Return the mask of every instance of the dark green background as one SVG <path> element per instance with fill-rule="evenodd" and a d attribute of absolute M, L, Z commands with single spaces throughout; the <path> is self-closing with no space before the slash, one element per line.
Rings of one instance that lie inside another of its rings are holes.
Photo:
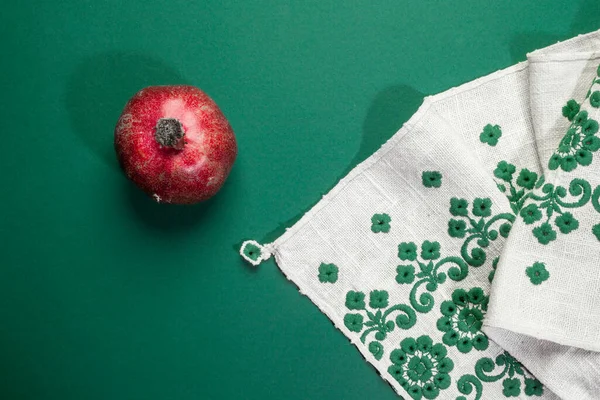
<path fill-rule="evenodd" d="M 379 147 L 418 107 L 424 95 L 433 94 L 525 59 L 526 52 L 600 27 L 599 0 L 537 1 L 295 1 L 154 1 L 84 1 L 25 1 L 4 3 L 0 15 L 0 76 L 1 100 L 0 185 L 0 399 L 395 399 L 394 393 L 334 326 L 278 272 L 272 260 L 253 270 L 240 260 L 236 250 L 243 239 L 272 240 L 355 165 Z M 240 153 L 229 180 L 216 198 L 195 207 L 157 206 L 133 187 L 119 170 L 112 149 L 113 127 L 126 100 L 144 85 L 190 83 L 207 91 L 221 107 L 236 132 Z"/>

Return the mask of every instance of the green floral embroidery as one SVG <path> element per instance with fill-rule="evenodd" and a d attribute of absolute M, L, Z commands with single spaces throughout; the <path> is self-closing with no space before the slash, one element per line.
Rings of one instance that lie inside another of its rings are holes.
<path fill-rule="evenodd" d="M 560 167 L 563 171 L 568 172 L 573 171 L 579 165 L 584 166 L 588 166 L 592 163 L 593 157 L 592 153 L 600 149 L 600 139 L 595 136 L 599 129 L 598 121 L 590 118 L 587 111 L 581 109 L 581 105 L 571 98 L 562 109 L 562 113 L 571 123 L 557 149 L 550 159 L 548 165 L 549 170 L 555 170 Z M 600 92 L 596 91 L 591 94 L 591 88 L 586 98 L 590 98 L 590 105 L 593 107 L 600 107 Z M 592 86 L 596 83 L 595 77 Z"/>
<path fill-rule="evenodd" d="M 422 182 L 425 187 L 430 188 L 437 188 L 441 187 L 442 181 L 442 174 L 438 171 L 426 171 L 422 173 Z"/>
<path fill-rule="evenodd" d="M 532 284 L 538 285 L 545 281 L 549 278 L 550 274 L 546 269 L 545 263 L 540 262 L 536 262 L 531 266 L 526 269 L 526 274 L 529 278 Z"/>
<path fill-rule="evenodd" d="M 505 161 L 500 161 L 494 171 L 494 176 L 504 182 L 497 182 L 498 189 L 507 196 L 514 214 L 518 214 L 527 198 L 527 194 L 538 182 L 538 174 L 530 171 L 526 168 L 521 170 L 516 181 L 517 188 L 513 183 L 513 175 L 516 171 L 516 167 L 513 165 Z M 543 180 L 543 177 L 539 177 L 539 181 Z"/>
<path fill-rule="evenodd" d="M 333 264 L 329 264 L 321 263 L 318 270 L 319 272 L 318 277 L 320 282 L 325 283 L 335 283 L 338 278 L 338 267 Z"/>
<path fill-rule="evenodd" d="M 344 324 L 351 332 L 362 333 L 360 339 L 363 344 L 369 335 L 374 332 L 375 341 L 369 343 L 368 348 L 371 353 L 379 361 L 384 353 L 384 348 L 383 344 L 379 342 L 385 339 L 388 333 L 393 331 L 396 327 L 406 330 L 412 328 L 416 323 L 416 313 L 412 308 L 404 304 L 400 304 L 387 308 L 389 304 L 389 295 L 387 291 L 383 290 L 372 290 L 369 295 L 369 306 L 373 311 L 366 310 L 365 296 L 364 292 L 350 291 L 346 294 L 345 306 L 350 310 L 363 311 L 368 319 L 367 321 L 362 314 L 354 313 L 349 313 L 344 316 Z M 387 319 L 393 312 L 399 312 L 394 321 Z"/>
<path fill-rule="evenodd" d="M 595 91 L 591 94 L 590 99 L 590 103 L 592 107 L 596 108 L 600 108 L 600 91 Z"/>
<path fill-rule="evenodd" d="M 459 257 L 446 257 L 436 262 L 440 257 L 441 248 L 439 242 L 424 241 L 421 246 L 421 251 L 420 256 L 423 261 L 416 260 L 416 246 L 413 242 L 407 243 L 401 243 L 399 246 L 399 256 L 401 260 L 407 260 L 415 262 L 419 269 L 419 273 L 415 273 L 416 269 L 413 264 L 407 265 L 398 265 L 396 280 L 399 284 L 412 284 L 417 278 L 418 280 L 412 288 L 409 297 L 411 306 L 417 311 L 421 313 L 427 313 L 433 308 L 434 302 L 433 296 L 429 293 L 423 292 L 417 297 L 418 290 L 423 284 L 428 292 L 434 292 L 437 288 L 439 284 L 443 284 L 446 280 L 446 276 L 455 281 L 460 281 L 466 277 L 468 272 L 468 265 Z M 453 265 L 448 270 L 448 274 L 437 271 L 445 265 Z"/>
<path fill-rule="evenodd" d="M 562 109 L 562 115 L 568 119 L 570 121 L 572 121 L 580 110 L 580 106 L 575 100 L 571 99 L 567 103 Z"/>
<path fill-rule="evenodd" d="M 439 308 L 443 316 L 437 320 L 437 329 L 444 333 L 443 342 L 448 346 L 456 346 L 461 353 L 468 353 L 473 348 L 480 351 L 487 349 L 489 344 L 487 337 L 480 331 L 485 313 L 486 313 L 489 297 L 485 295 L 481 288 L 477 287 L 472 289 L 468 292 L 462 289 L 456 289 L 452 294 L 452 300 L 444 301 Z"/>
<path fill-rule="evenodd" d="M 390 354 L 391 365 L 387 370 L 397 382 L 408 392 L 412 399 L 416 400 L 437 398 L 442 390 L 447 389 L 451 384 L 451 378 L 449 374 L 454 368 L 454 363 L 447 355 L 446 347 L 440 343 L 434 344 L 430 336 L 424 335 L 416 339 L 409 337 L 401 341 L 400 348 L 393 350 Z"/>
<path fill-rule="evenodd" d="M 492 269 L 489 274 L 488 277 L 489 282 L 491 283 L 493 280 L 495 276 L 495 274 L 499 261 L 499 257 L 497 257 L 493 260 L 492 265 Z"/>
<path fill-rule="evenodd" d="M 525 381 L 525 394 L 528 396 L 541 396 L 543 393 L 543 386 L 540 381 L 536 379 L 526 378 Z"/>
<path fill-rule="evenodd" d="M 483 249 L 488 247 L 491 241 L 496 240 L 499 235 L 507 238 L 515 218 L 514 214 L 506 213 L 498 214 L 486 221 L 486 218 L 492 216 L 492 201 L 488 198 L 478 198 L 474 200 L 472 212 L 474 216 L 479 217 L 479 220 L 469 217 L 468 206 L 468 202 L 464 199 L 452 198 L 450 202 L 450 212 L 453 216 L 463 218 L 467 220 L 450 219 L 448 223 L 448 233 L 451 237 L 458 238 L 467 238 L 464 242 L 461 248 L 461 254 L 464 260 L 470 265 L 476 267 L 483 265 L 486 260 L 486 254 Z M 491 229 L 493 225 L 501 221 L 506 221 L 500 225 L 498 230 Z M 478 247 L 474 247 L 469 253 L 469 247 L 475 239 Z M 467 221 L 471 225 L 467 229 Z"/>
<path fill-rule="evenodd" d="M 372 224 L 371 228 L 372 232 L 377 233 L 381 232 L 384 233 L 389 233 L 390 227 L 391 217 L 387 214 L 374 214 L 371 220 Z"/>
<path fill-rule="evenodd" d="M 600 213 L 600 185 L 596 187 L 592 195 L 592 197 L 591 202 L 595 210 Z"/>
<path fill-rule="evenodd" d="M 474 375 L 466 374 L 459 379 L 457 383 L 457 387 L 460 393 L 468 395 L 475 389 L 476 394 L 474 400 L 480 400 L 482 395 L 482 385 L 480 381 Z M 458 396 L 455 400 L 467 400 L 466 396 Z"/>
<path fill-rule="evenodd" d="M 600 224 L 593 225 L 592 232 L 596 238 L 600 241 Z"/>
<path fill-rule="evenodd" d="M 567 234 L 579 228 L 579 221 L 569 212 L 563 211 L 563 208 L 578 208 L 584 206 L 591 199 L 591 185 L 586 180 L 580 179 L 573 179 L 569 186 L 569 194 L 574 197 L 581 196 L 578 200 L 571 202 L 565 202 L 564 199 L 567 195 L 567 190 L 561 186 L 555 186 L 548 183 L 544 185 L 541 190 L 543 194 L 538 194 L 535 192 L 528 193 L 527 197 L 535 202 L 528 205 L 521 209 L 519 214 L 525 223 L 529 225 L 533 224 L 543 219 L 543 214 L 546 213 L 546 220 L 537 227 L 532 230 L 539 243 L 546 245 L 556 239 L 557 233 L 553 228 L 550 222 L 553 216 L 557 216 L 554 220 L 555 225 L 561 233 Z"/>
<path fill-rule="evenodd" d="M 384 348 L 382 344 L 380 342 L 376 341 L 371 341 L 373 342 L 369 343 L 368 348 L 370 352 L 374 357 L 376 360 L 380 360 L 383 356 L 384 352 Z"/>
<path fill-rule="evenodd" d="M 508 378 L 503 381 L 503 394 L 507 397 L 518 397 L 520 394 L 521 389 L 520 388 L 521 383 L 519 379 L 517 378 Z"/>
<path fill-rule="evenodd" d="M 244 247 L 243 251 L 244 255 L 253 261 L 255 261 L 259 259 L 261 255 L 261 249 L 257 246 L 251 243 L 249 243 Z"/>
<path fill-rule="evenodd" d="M 503 135 L 500 127 L 501 126 L 488 124 L 484 128 L 480 135 L 480 140 L 482 143 L 486 143 L 491 146 L 495 146 L 498 142 L 499 138 Z"/>
<path fill-rule="evenodd" d="M 528 378 L 529 373 L 523 368 L 521 364 L 508 353 L 504 352 L 496 357 L 495 362 L 491 358 L 485 357 L 477 361 L 475 367 L 475 371 L 477 378 L 484 382 L 495 382 L 503 378 L 503 393 L 505 397 L 518 397 L 521 393 L 521 378 L 525 383 L 526 396 L 541 396 L 543 393 L 543 387 L 541 383 L 533 378 Z M 497 367 L 501 367 L 502 371 L 494 375 L 488 375 Z"/>

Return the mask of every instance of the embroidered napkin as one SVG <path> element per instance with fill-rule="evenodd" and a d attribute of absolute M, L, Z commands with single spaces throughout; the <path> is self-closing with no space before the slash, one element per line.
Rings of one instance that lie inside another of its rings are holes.
<path fill-rule="evenodd" d="M 401 396 L 414 399 L 469 399 L 536 398 L 593 399 L 600 393 L 600 359 L 597 352 L 600 274 L 598 253 L 600 236 L 599 175 L 598 107 L 600 102 L 600 30 L 533 53 L 528 61 L 434 96 L 427 97 L 418 111 L 385 145 L 341 180 L 317 205 L 273 243 L 244 242 L 240 252 L 254 266 L 274 255 L 280 270 L 325 313 Z"/>

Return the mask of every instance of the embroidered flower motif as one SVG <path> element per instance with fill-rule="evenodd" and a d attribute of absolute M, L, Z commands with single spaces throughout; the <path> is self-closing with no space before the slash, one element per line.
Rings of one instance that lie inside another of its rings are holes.
<path fill-rule="evenodd" d="M 416 323 L 416 313 L 412 308 L 405 304 L 400 304 L 394 305 L 388 308 L 389 302 L 389 295 L 387 291 L 383 290 L 372 290 L 369 295 L 369 305 L 372 311 L 366 309 L 365 300 L 365 296 L 364 292 L 350 291 L 346 294 L 346 307 L 350 310 L 356 310 L 366 313 L 366 318 L 362 314 L 352 313 L 348 313 L 344 318 L 344 323 L 349 330 L 358 333 L 362 333 L 360 339 L 363 345 L 370 334 L 374 334 L 375 341 L 369 343 L 368 348 L 375 359 L 380 360 L 384 353 L 384 345 L 378 341 L 386 339 L 388 333 L 393 331 L 396 326 L 401 329 L 411 329 Z M 394 313 L 397 313 L 395 321 L 387 319 Z"/>
<path fill-rule="evenodd" d="M 513 179 L 513 175 L 516 171 L 516 167 L 513 165 L 505 161 L 500 161 L 497 166 L 497 167 L 494 171 L 494 176 L 498 178 L 499 179 L 509 182 Z"/>
<path fill-rule="evenodd" d="M 504 396 L 509 397 L 517 397 L 519 396 L 521 391 L 520 386 L 520 380 L 516 378 L 508 378 L 503 381 L 503 392 Z"/>
<path fill-rule="evenodd" d="M 579 222 L 575 219 L 571 213 L 567 212 L 556 218 L 555 223 L 559 229 L 561 233 L 566 234 L 570 233 L 571 231 L 576 230 L 579 226 Z"/>
<path fill-rule="evenodd" d="M 600 224 L 593 225 L 592 232 L 596 238 L 600 241 Z"/>
<path fill-rule="evenodd" d="M 465 221 L 452 219 L 448 221 L 448 234 L 452 237 L 459 238 L 463 238 L 466 234 L 466 225 Z"/>
<path fill-rule="evenodd" d="M 582 128 L 581 129 L 583 134 L 587 136 L 593 135 L 597 133 L 599 129 L 599 125 L 597 121 L 592 119 L 588 119 L 585 123 L 582 124 Z"/>
<path fill-rule="evenodd" d="M 430 242 L 426 240 L 426 241 L 423 242 L 421 249 L 421 258 L 425 260 L 434 260 L 440 257 L 440 246 L 439 242 Z"/>
<path fill-rule="evenodd" d="M 414 266 L 410 265 L 399 265 L 397 268 L 397 272 L 396 281 L 400 284 L 409 284 L 413 282 L 415 278 L 414 274 L 415 270 Z"/>
<path fill-rule="evenodd" d="M 556 232 L 552 228 L 550 224 L 546 222 L 542 224 L 538 227 L 533 229 L 533 233 L 540 243 L 545 245 L 556 239 Z"/>
<path fill-rule="evenodd" d="M 541 212 L 536 204 L 532 203 L 525 207 L 521 210 L 520 215 L 523 219 L 526 224 L 530 224 L 534 223 L 538 221 L 542 218 L 542 212 Z"/>
<path fill-rule="evenodd" d="M 525 381 L 525 394 L 528 396 L 541 396 L 543 393 L 543 386 L 540 381 L 536 379 L 526 378 Z"/>
<path fill-rule="evenodd" d="M 454 363 L 447 355 L 447 350 L 441 343 L 434 344 L 430 336 L 424 335 L 416 339 L 409 337 L 401 341 L 400 348 L 392 351 L 390 357 L 392 364 L 388 369 L 393 378 L 407 391 L 412 399 L 420 400 L 424 397 L 428 399 L 434 399 L 438 397 L 441 391 L 451 386 L 451 378 L 449 374 L 454 368 Z"/>
<path fill-rule="evenodd" d="M 495 361 L 490 358 L 486 357 L 479 359 L 475 365 L 475 371 L 477 378 L 484 382 L 496 382 L 503 378 L 503 394 L 507 397 L 518 397 L 521 392 L 521 379 L 524 379 L 526 387 L 531 394 L 525 393 L 529 396 L 539 396 L 543 395 L 543 386 L 536 380 L 532 377 L 528 377 L 529 372 L 525 370 L 521 364 L 508 353 L 504 352 L 496 357 Z M 495 372 L 496 367 L 503 368 L 499 373 Z M 529 386 L 526 385 L 529 381 Z M 533 381 L 537 381 L 535 384 Z"/>
<path fill-rule="evenodd" d="M 363 324 L 363 316 L 359 314 L 346 314 L 344 317 L 344 324 L 350 331 L 355 332 L 359 332 L 362 330 Z"/>
<path fill-rule="evenodd" d="M 550 159 L 548 163 L 548 168 L 554 170 L 560 168 L 566 172 L 574 171 L 579 165 L 584 166 L 589 166 L 593 160 L 593 152 L 597 151 L 600 146 L 597 140 L 592 139 L 599 129 L 598 121 L 589 117 L 587 110 L 580 111 L 580 105 L 574 100 L 569 100 L 566 106 L 563 107 L 563 115 L 572 122 L 558 146 L 557 150 Z M 590 97 L 590 104 L 594 107 L 600 107 L 600 92 L 596 91 L 592 93 L 591 88 L 586 99 Z M 593 80 L 592 86 L 597 81 Z"/>
<path fill-rule="evenodd" d="M 450 213 L 454 216 L 467 216 L 468 214 L 468 204 L 467 200 L 464 199 L 452 198 L 450 202 Z"/>
<path fill-rule="evenodd" d="M 492 216 L 492 201 L 488 198 L 476 198 L 473 203 L 472 213 L 480 219 L 471 218 L 467 209 L 468 204 L 465 199 L 452 198 L 450 202 L 450 214 L 464 218 L 460 220 L 454 219 L 450 219 L 448 225 L 448 232 L 451 237 L 460 238 L 466 237 L 461 248 L 461 255 L 466 262 L 471 266 L 478 267 L 484 264 L 486 260 L 486 254 L 483 249 L 488 247 L 491 241 L 496 240 L 499 235 L 507 238 L 515 218 L 514 214 L 504 213 Z M 496 224 L 500 224 L 498 230 L 492 228 Z M 470 248 L 471 243 L 475 243 L 477 247 Z M 488 221 L 485 219 L 491 217 Z M 465 222 L 462 224 L 458 221 Z"/>
<path fill-rule="evenodd" d="M 477 198 L 474 200 L 473 209 L 473 215 L 481 217 L 489 217 L 491 214 L 491 210 L 492 204 L 491 199 L 487 198 Z"/>
<path fill-rule="evenodd" d="M 345 303 L 347 308 L 351 310 L 361 310 L 365 308 L 365 294 L 361 292 L 349 291 L 346 295 L 346 301 Z"/>
<path fill-rule="evenodd" d="M 489 343 L 487 337 L 480 331 L 489 299 L 480 287 L 473 288 L 468 292 L 462 289 L 456 289 L 452 294 L 452 300 L 444 301 L 439 308 L 443 316 L 437 320 L 437 329 L 444 333 L 443 338 L 444 345 L 452 346 L 456 346 L 459 351 L 463 353 L 468 353 L 473 348 L 480 351 L 487 349 Z"/>
<path fill-rule="evenodd" d="M 319 273 L 318 276 L 319 281 L 323 283 L 335 283 L 338 278 L 338 267 L 333 264 L 329 264 L 321 263 L 318 269 Z"/>
<path fill-rule="evenodd" d="M 590 103 L 592 107 L 596 108 L 600 108 L 600 91 L 595 91 L 591 94 L 590 99 Z"/>
<path fill-rule="evenodd" d="M 388 298 L 389 296 L 387 291 L 381 290 L 375 290 L 370 293 L 370 297 L 369 306 L 374 309 L 378 309 L 385 308 L 388 306 Z"/>
<path fill-rule="evenodd" d="M 533 189 L 538 177 L 537 173 L 529 171 L 527 168 L 523 168 L 525 169 L 522 169 L 517 180 L 517 184 L 522 187 L 529 190 Z"/>
<path fill-rule="evenodd" d="M 572 121 L 580 110 L 580 106 L 574 99 L 570 99 L 567 103 L 562 109 L 562 115 L 568 119 L 570 121 Z"/>
<path fill-rule="evenodd" d="M 531 266 L 526 269 L 526 273 L 530 280 L 533 285 L 538 285 L 545 281 L 549 278 L 550 274 L 546 269 L 545 264 L 540 262 L 536 262 Z"/>
<path fill-rule="evenodd" d="M 417 247 L 414 243 L 410 242 L 406 243 L 405 241 L 398 246 L 398 257 L 402 260 L 414 261 L 416 259 L 417 255 Z"/>
<path fill-rule="evenodd" d="M 521 209 L 520 215 L 526 224 L 533 224 L 543 219 L 544 213 L 546 216 L 546 220 L 532 231 L 538 242 L 545 245 L 556 239 L 558 233 L 553 228 L 551 224 L 553 217 L 556 217 L 553 222 L 561 233 L 567 234 L 579 228 L 579 221 L 569 212 L 564 212 L 562 208 L 573 209 L 582 207 L 592 199 L 592 204 L 594 204 L 594 200 L 590 183 L 582 179 L 573 179 L 570 183 L 568 190 L 564 187 L 560 186 L 555 186 L 548 183 L 542 186 L 541 193 L 535 191 L 528 194 L 528 199 L 534 202 Z M 577 198 L 572 201 L 565 201 L 567 194 Z M 597 195 L 600 197 L 600 190 Z M 600 210 L 600 203 L 598 206 Z"/>
<path fill-rule="evenodd" d="M 372 232 L 377 233 L 381 232 L 384 233 L 389 233 L 390 227 L 391 217 L 387 214 L 374 214 L 371 220 L 372 224 L 371 228 Z"/>
<path fill-rule="evenodd" d="M 573 123 L 580 125 L 586 122 L 588 118 L 588 112 L 584 110 L 578 113 L 574 119 Z"/>
<path fill-rule="evenodd" d="M 520 172 L 515 184 L 513 184 L 513 174 L 517 171 L 515 166 L 504 161 L 500 161 L 494 172 L 495 177 L 505 182 L 502 183 L 496 182 L 498 189 L 507 196 L 514 214 L 518 214 L 527 198 L 528 194 L 539 182 L 543 181 L 543 176 L 538 179 L 538 174 L 524 167 Z"/>
<path fill-rule="evenodd" d="M 573 170 L 577 167 L 577 159 L 572 155 L 568 155 L 562 158 L 560 166 L 563 171 L 568 172 L 569 172 Z"/>
<path fill-rule="evenodd" d="M 440 260 L 441 252 L 441 247 L 439 242 L 431 242 L 426 240 L 422 243 L 420 255 L 421 261 L 414 259 L 414 265 L 398 265 L 397 270 L 396 281 L 400 284 L 411 284 L 418 279 L 411 290 L 409 297 L 411 306 L 418 312 L 423 313 L 429 312 L 433 307 L 434 303 L 434 299 L 432 295 L 428 293 L 422 293 L 418 296 L 418 289 L 423 285 L 428 292 L 434 292 L 437 288 L 439 284 L 443 284 L 448 277 L 455 281 L 459 281 L 465 278 L 468 272 L 468 268 L 464 261 L 459 257 L 446 257 Z M 416 252 L 416 245 L 412 242 L 408 243 L 401 243 L 400 248 L 404 247 Z M 448 270 L 447 274 L 443 272 L 439 272 L 439 269 L 446 265 L 452 265 Z M 399 253 L 400 259 L 405 254 L 401 250 Z"/>
<path fill-rule="evenodd" d="M 600 149 L 600 138 L 599 138 L 595 136 L 588 136 L 583 139 L 583 148 L 589 150 L 593 152 L 595 152 Z"/>
<path fill-rule="evenodd" d="M 424 171 L 422 174 L 422 182 L 425 187 L 430 188 L 437 188 L 441 187 L 442 181 L 442 174 L 438 171 Z"/>
<path fill-rule="evenodd" d="M 484 128 L 480 135 L 480 141 L 489 145 L 493 147 L 497 144 L 499 139 L 502 135 L 500 126 L 488 124 Z"/>

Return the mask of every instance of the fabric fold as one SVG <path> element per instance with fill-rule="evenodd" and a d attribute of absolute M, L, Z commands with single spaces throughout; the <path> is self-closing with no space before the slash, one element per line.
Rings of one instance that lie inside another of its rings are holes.
<path fill-rule="evenodd" d="M 592 399 L 600 393 L 599 347 L 600 275 L 593 267 L 599 267 L 600 221 L 600 175 L 600 141 L 592 121 L 598 120 L 595 86 L 584 90 L 584 83 L 600 73 L 593 68 L 600 38 L 600 30 L 532 53 L 527 61 L 425 99 L 418 111 L 383 147 L 349 173 L 303 217 L 274 242 L 263 246 L 253 241 L 245 242 L 240 254 L 255 265 L 273 255 L 281 271 L 325 313 L 401 396 L 414 399 L 501 399 L 505 398 Z M 539 214 L 548 219 L 557 238 L 548 241 L 552 234 Z M 579 109 L 569 100 L 575 95 Z"/>
<path fill-rule="evenodd" d="M 524 363 L 547 386 L 564 398 L 597 398 L 600 394 L 599 370 L 600 366 L 600 302 L 600 207 L 600 176 L 598 126 L 600 118 L 600 35 L 593 33 L 528 55 L 531 109 L 540 161 L 546 179 L 527 195 L 502 253 L 491 293 L 490 306 L 483 331 Z"/>

